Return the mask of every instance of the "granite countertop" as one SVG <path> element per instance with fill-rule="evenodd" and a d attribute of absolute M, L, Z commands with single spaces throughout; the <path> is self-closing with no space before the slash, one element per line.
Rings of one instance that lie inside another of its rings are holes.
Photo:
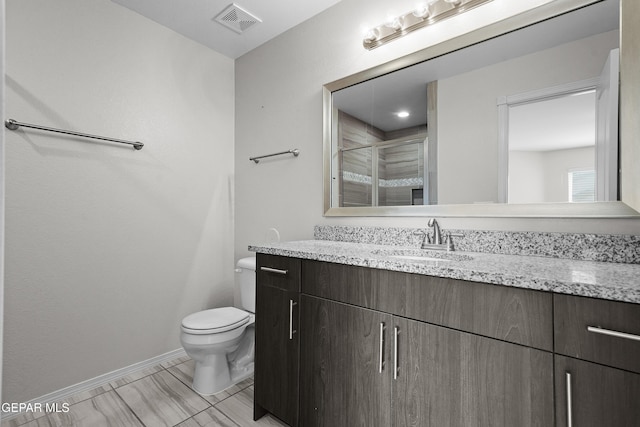
<path fill-rule="evenodd" d="M 640 304 L 640 265 L 563 259 L 557 258 L 517 255 L 507 255 L 472 252 L 450 252 L 421 250 L 414 247 L 408 247 L 320 240 L 295 241 L 272 243 L 249 246 L 249 250 L 253 252 L 397 271 L 487 283 L 618 301 L 628 302 Z M 426 260 L 393 257 L 398 255 L 410 256 L 427 255 L 432 259 Z"/>

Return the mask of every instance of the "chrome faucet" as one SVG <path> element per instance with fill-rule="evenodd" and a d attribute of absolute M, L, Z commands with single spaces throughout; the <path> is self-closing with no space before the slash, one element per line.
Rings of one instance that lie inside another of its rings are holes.
<path fill-rule="evenodd" d="M 438 223 L 435 218 L 431 218 L 430 220 L 429 218 L 428 224 L 427 224 L 429 228 L 433 228 L 433 234 L 431 238 L 430 239 L 430 243 L 433 244 L 438 244 L 436 245 L 442 244 L 442 240 L 440 228 Z"/>
<path fill-rule="evenodd" d="M 454 234 L 450 232 L 446 232 L 445 242 L 443 242 L 442 233 L 436 218 L 430 218 L 427 225 L 429 229 L 433 229 L 431 235 L 430 235 L 429 231 L 425 232 L 424 238 L 420 249 L 440 250 L 454 251 L 453 237 L 463 237 L 463 234 Z"/>
<path fill-rule="evenodd" d="M 424 238 L 421 247 L 423 249 L 441 249 L 442 243 L 442 239 L 440 227 L 435 218 L 430 218 L 427 225 L 429 229 L 433 229 L 431 236 L 429 233 L 429 231 L 425 232 Z"/>

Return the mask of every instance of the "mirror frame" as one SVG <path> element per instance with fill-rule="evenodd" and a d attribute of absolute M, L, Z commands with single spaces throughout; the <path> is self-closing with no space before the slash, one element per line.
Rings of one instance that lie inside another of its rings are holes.
<path fill-rule="evenodd" d="M 333 113 L 332 92 L 417 64 L 539 22 L 599 2 L 603 0 L 556 0 L 525 12 L 424 49 L 327 84 L 323 85 L 323 180 L 324 216 L 356 216 L 375 217 L 379 216 L 418 217 L 422 216 L 461 217 L 580 218 L 638 218 L 640 214 L 622 201 L 583 203 L 505 204 L 477 204 L 398 206 L 350 207 L 331 207 L 332 119 Z M 623 114 L 629 115 L 640 103 L 631 96 L 624 96 L 621 89 L 620 106 L 620 152 L 623 148 L 622 137 L 629 141 L 636 140 L 640 134 L 640 130 L 633 120 L 624 120 Z M 631 22 L 623 28 L 624 16 L 621 11 L 620 72 L 622 76 L 625 69 L 632 70 L 633 52 L 632 47 L 623 42 L 640 38 L 640 30 L 634 28 Z M 633 77 L 631 72 L 625 74 L 624 86 L 626 91 L 636 92 L 640 86 L 640 77 Z M 620 0 L 620 8 L 627 13 L 625 5 L 638 0 Z M 622 186 L 625 182 L 622 176 L 618 184 Z M 634 182 L 630 179 L 626 182 Z"/>

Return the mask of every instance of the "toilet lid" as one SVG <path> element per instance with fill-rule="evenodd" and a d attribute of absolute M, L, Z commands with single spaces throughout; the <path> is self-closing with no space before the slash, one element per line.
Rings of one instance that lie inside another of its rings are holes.
<path fill-rule="evenodd" d="M 250 317 L 249 313 L 234 307 L 224 307 L 222 308 L 211 309 L 198 312 L 185 317 L 182 322 L 182 327 L 186 329 L 192 330 L 196 333 L 218 333 L 234 329 L 248 322 Z"/>

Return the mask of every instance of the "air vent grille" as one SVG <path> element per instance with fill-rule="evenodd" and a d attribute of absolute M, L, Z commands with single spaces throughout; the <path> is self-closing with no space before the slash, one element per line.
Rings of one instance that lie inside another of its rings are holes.
<path fill-rule="evenodd" d="M 227 7 L 214 18 L 215 21 L 223 25 L 237 33 L 241 34 L 249 28 L 258 23 L 262 22 L 261 20 L 236 4 L 231 4 Z"/>

